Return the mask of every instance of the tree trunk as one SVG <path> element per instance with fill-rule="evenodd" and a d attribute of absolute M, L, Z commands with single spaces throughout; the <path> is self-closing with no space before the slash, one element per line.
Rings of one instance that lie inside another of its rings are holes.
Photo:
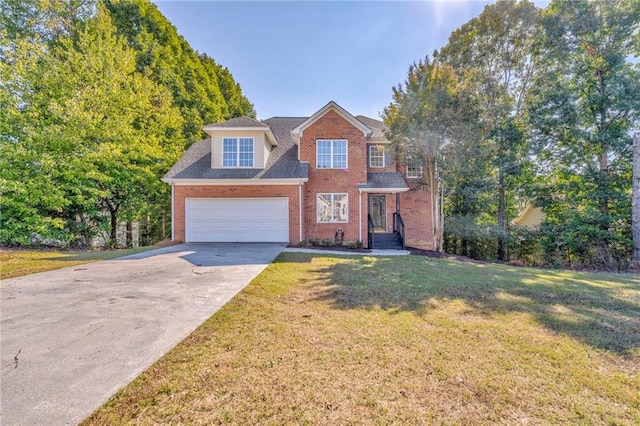
<path fill-rule="evenodd" d="M 110 223 L 111 227 L 110 232 L 110 247 L 116 247 L 117 245 L 117 223 L 118 225 L 117 216 L 117 209 L 109 209 L 110 211 Z"/>
<path fill-rule="evenodd" d="M 633 240 L 632 259 L 631 268 L 637 271 L 640 271 L 640 133 L 636 133 L 634 136 L 633 151 L 633 173 L 632 184 L 633 188 L 632 193 L 632 236 Z"/>
<path fill-rule="evenodd" d="M 506 259 L 506 254 L 505 250 L 504 237 L 506 233 L 505 208 L 505 188 L 504 175 L 501 166 L 498 171 L 498 206 L 497 217 L 498 225 L 500 229 L 500 233 L 498 235 L 498 241 L 497 254 L 498 260 L 505 261 Z"/>
<path fill-rule="evenodd" d="M 600 175 L 600 181 L 598 182 L 600 211 L 602 215 L 601 226 L 602 230 L 608 231 L 610 227 L 609 214 L 609 186 L 608 153 L 608 147 L 603 144 L 602 148 L 602 152 L 598 158 Z"/>
<path fill-rule="evenodd" d="M 432 230 L 433 240 L 433 250 L 438 251 L 442 251 L 442 240 L 443 230 L 441 225 L 442 221 L 440 217 L 441 208 L 440 207 L 440 191 L 437 173 L 437 161 L 436 157 L 431 157 L 427 159 L 427 176 L 430 193 L 431 207 Z"/>
<path fill-rule="evenodd" d="M 126 224 L 126 239 L 125 244 L 127 248 L 132 248 L 133 246 L 133 237 L 132 239 L 133 233 L 133 225 L 131 221 L 127 221 Z"/>

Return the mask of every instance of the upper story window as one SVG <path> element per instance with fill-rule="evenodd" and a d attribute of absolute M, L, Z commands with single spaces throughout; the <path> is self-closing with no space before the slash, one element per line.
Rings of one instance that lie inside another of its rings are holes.
<path fill-rule="evenodd" d="M 317 222 L 321 223 L 338 222 L 348 222 L 348 193 L 317 193 Z"/>
<path fill-rule="evenodd" d="M 317 164 L 317 168 L 336 168 L 345 169 L 348 167 L 347 140 L 317 140 L 317 150 L 316 154 Z"/>
<path fill-rule="evenodd" d="M 223 167 L 254 167 L 254 138 L 223 138 Z"/>
<path fill-rule="evenodd" d="M 390 164 L 385 164 L 387 163 L 386 148 L 382 145 L 369 145 L 369 167 L 383 167 L 390 166 Z"/>
<path fill-rule="evenodd" d="M 423 175 L 423 167 L 419 159 L 413 158 L 407 158 L 406 163 L 406 174 L 407 178 L 421 178 Z"/>

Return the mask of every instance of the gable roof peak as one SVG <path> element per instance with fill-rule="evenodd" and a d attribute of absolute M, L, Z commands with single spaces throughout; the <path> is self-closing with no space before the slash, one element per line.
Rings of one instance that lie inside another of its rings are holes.
<path fill-rule="evenodd" d="M 334 111 L 343 118 L 355 127 L 362 131 L 364 136 L 367 137 L 372 134 L 372 129 L 358 119 L 332 100 L 310 117 L 304 121 L 291 131 L 294 141 L 298 141 L 303 134 L 304 130 L 320 118 L 330 111 Z"/>
<path fill-rule="evenodd" d="M 216 130 L 221 131 L 221 130 L 232 131 L 245 131 L 249 130 L 254 131 L 261 131 L 265 132 L 267 138 L 273 147 L 278 144 L 270 126 L 262 122 L 252 118 L 244 116 L 230 119 L 224 122 L 207 125 L 202 129 L 210 135 Z"/>

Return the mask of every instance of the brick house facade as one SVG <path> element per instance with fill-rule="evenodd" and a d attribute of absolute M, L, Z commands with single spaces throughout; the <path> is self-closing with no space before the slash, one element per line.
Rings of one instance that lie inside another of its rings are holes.
<path fill-rule="evenodd" d="M 172 185 L 172 239 L 176 241 L 196 242 L 221 241 L 280 241 L 295 244 L 303 240 L 318 239 L 332 239 L 341 234 L 343 242 L 359 240 L 378 249 L 395 238 L 407 246 L 426 249 L 434 248 L 431 221 L 431 195 L 428 188 L 418 184 L 422 169 L 416 166 L 410 170 L 394 161 L 391 155 L 391 147 L 384 135 L 384 123 L 364 116 L 354 116 L 332 101 L 310 117 L 276 117 L 261 121 L 243 117 L 204 127 L 210 137 L 191 146 L 162 180 Z"/>

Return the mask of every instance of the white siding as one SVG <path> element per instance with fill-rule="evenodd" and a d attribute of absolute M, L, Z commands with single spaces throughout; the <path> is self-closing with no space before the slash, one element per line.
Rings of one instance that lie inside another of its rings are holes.
<path fill-rule="evenodd" d="M 222 138 L 229 137 L 239 138 L 250 137 L 254 139 L 254 168 L 264 168 L 265 161 L 265 150 L 261 147 L 265 147 L 265 134 L 261 131 L 227 131 L 215 130 L 212 134 L 212 168 L 222 168 Z"/>

